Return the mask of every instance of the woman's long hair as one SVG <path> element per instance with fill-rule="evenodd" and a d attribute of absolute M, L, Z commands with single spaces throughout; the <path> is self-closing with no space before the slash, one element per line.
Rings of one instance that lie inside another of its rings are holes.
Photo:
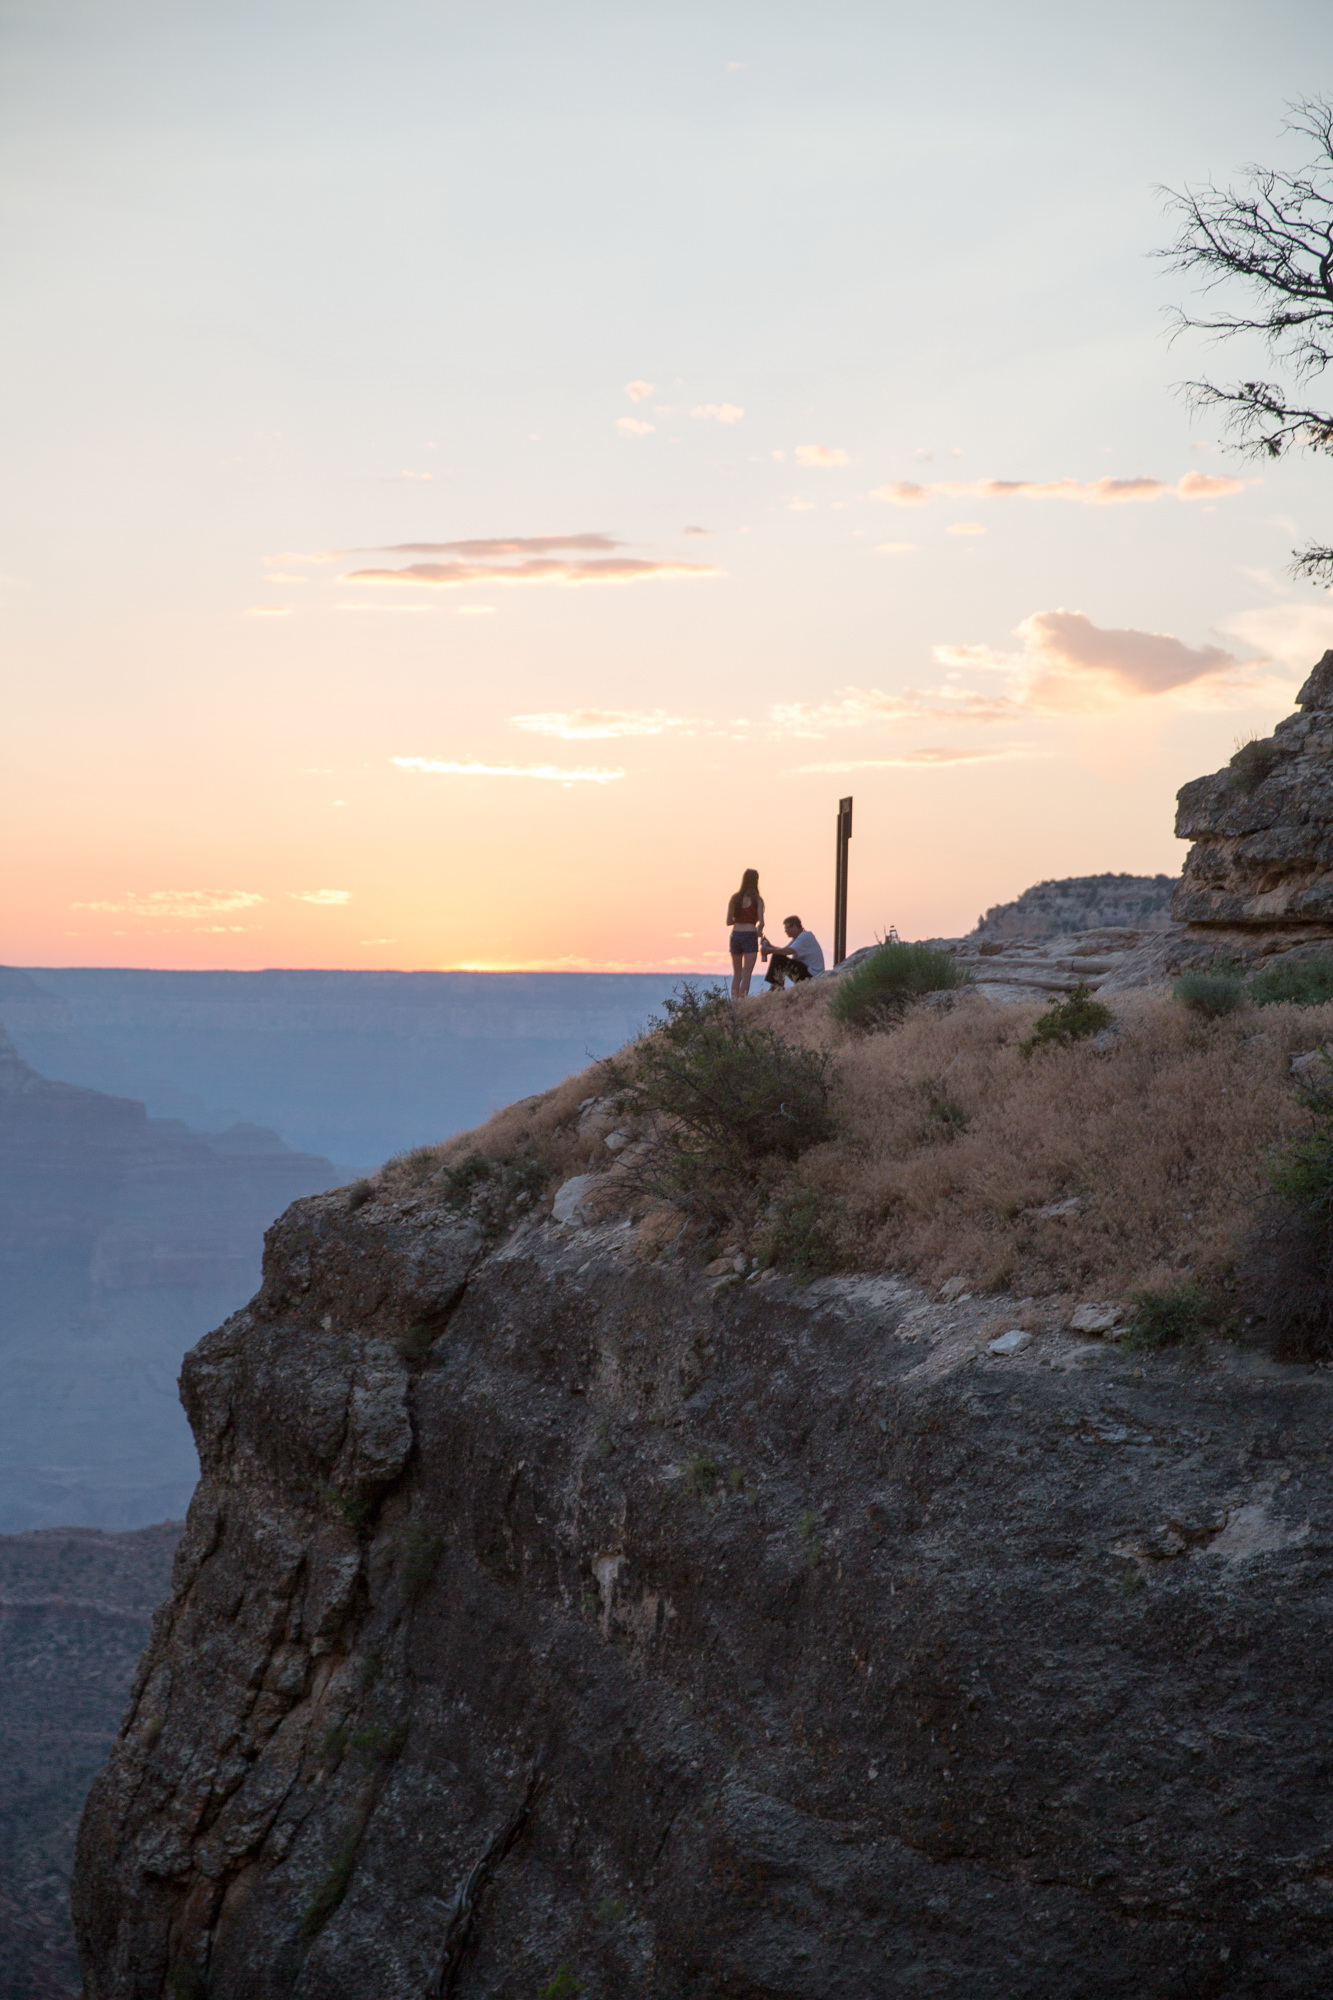
<path fill-rule="evenodd" d="M 747 893 L 757 896 L 759 892 L 759 875 L 757 869 L 749 868 L 744 871 L 738 893 L 743 896 Z"/>

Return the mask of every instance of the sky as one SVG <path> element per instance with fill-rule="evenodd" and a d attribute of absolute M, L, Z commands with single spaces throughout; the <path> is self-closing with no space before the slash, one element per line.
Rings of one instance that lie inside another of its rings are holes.
<path fill-rule="evenodd" d="M 0 585 L 0 959 L 15 965 L 720 970 L 726 902 L 744 867 L 757 866 L 770 911 L 830 932 L 836 801 L 854 795 L 849 937 L 955 935 L 1036 880 L 1103 870 L 1178 871 L 1174 792 L 1276 722 L 1333 634 L 1333 601 L 1285 573 L 1293 546 L 1331 531 L 1333 466 L 1306 458 L 1260 466 L 1220 447 L 1215 416 L 1192 412 L 1179 384 L 1202 371 L 1233 379 L 1255 356 L 1169 335 L 1168 309 L 1196 297 L 1154 254 L 1175 233 L 1160 191 L 1308 157 L 1282 123 L 1292 100 L 1333 86 L 1333 18 L 1323 0 L 1130 0 L 1114 9 L 1004 0 L 762 0 L 450 4 L 437 0 L 0 0 L 0 231 L 5 269 Z"/>

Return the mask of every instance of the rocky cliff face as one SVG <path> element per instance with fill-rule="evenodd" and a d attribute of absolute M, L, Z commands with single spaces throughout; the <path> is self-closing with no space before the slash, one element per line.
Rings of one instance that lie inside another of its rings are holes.
<path fill-rule="evenodd" d="M 675 1254 L 639 1255 L 630 1225 L 529 1224 L 499 1247 L 403 1184 L 302 1201 L 272 1231 L 262 1293 L 188 1357 L 183 1383 L 204 1476 L 118 1747 L 92 1795 L 82 1829 L 76 1911 L 90 2000 L 369 2000 L 587 1995 L 589 2000 L 853 2000 L 915 1992 L 940 2000 L 1308 1996 L 1333 1984 L 1333 1833 L 1328 1812 L 1331 1378 L 1227 1353 L 1202 1366 L 1051 1332 L 994 1355 L 1014 1301 L 934 1303 L 890 1280 L 704 1280 Z"/>
<path fill-rule="evenodd" d="M 1176 879 L 1168 875 L 1140 876 L 1123 873 L 1105 873 L 1097 875 L 1047 880 L 1030 887 L 1012 902 L 993 906 L 984 913 L 966 942 L 1050 939 L 1066 933 L 1079 933 L 1108 927 L 1158 931 L 1170 926 L 1169 910 Z"/>
<path fill-rule="evenodd" d="M 1298 712 L 1279 724 L 1271 737 L 1244 745 L 1226 769 L 1186 784 L 1178 795 L 1177 836 L 1194 841 L 1172 904 L 1172 916 L 1201 935 L 1233 940 L 1242 950 L 1281 949 L 1333 937 L 1333 649 L 1314 668 L 1297 696 Z"/>

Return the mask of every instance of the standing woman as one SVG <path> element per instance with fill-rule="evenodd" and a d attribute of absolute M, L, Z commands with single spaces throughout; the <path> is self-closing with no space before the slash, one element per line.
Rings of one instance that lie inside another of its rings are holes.
<path fill-rule="evenodd" d="M 732 896 L 728 905 L 726 921 L 731 928 L 730 945 L 733 967 L 731 998 L 736 999 L 748 996 L 751 977 L 758 952 L 764 917 L 764 904 L 759 892 L 758 870 L 748 868 L 743 875 L 740 889 Z"/>

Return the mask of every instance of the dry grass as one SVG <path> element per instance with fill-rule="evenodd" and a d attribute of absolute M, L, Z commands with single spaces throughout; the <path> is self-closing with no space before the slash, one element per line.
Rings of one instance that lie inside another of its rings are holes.
<path fill-rule="evenodd" d="M 1118 1034 L 1104 1051 L 1084 1043 L 1019 1054 L 1042 1008 L 964 997 L 950 1009 L 920 1006 L 889 1031 L 851 1036 L 830 1024 L 824 987 L 751 1003 L 791 1041 L 835 1051 L 837 1136 L 802 1157 L 794 1180 L 817 1191 L 834 1218 L 848 1268 L 903 1273 L 936 1285 L 957 1275 L 972 1289 L 1114 1298 L 1136 1287 L 1225 1280 L 1262 1192 L 1264 1153 L 1309 1123 L 1288 1076 L 1289 1057 L 1333 1039 L 1333 1007 L 1276 1006 L 1212 1021 L 1199 1019 L 1155 992 L 1114 996 Z M 580 1115 L 579 1104 L 602 1087 L 595 1067 L 436 1150 L 430 1161 L 455 1162 L 469 1151 L 535 1155 L 554 1177 L 607 1168 L 609 1197 L 622 1170 L 603 1142 L 620 1119 Z M 657 1243 L 671 1235 L 658 1214 L 649 1232 Z M 1058 1217 L 1040 1212 L 1071 1200 L 1078 1205 Z"/>

